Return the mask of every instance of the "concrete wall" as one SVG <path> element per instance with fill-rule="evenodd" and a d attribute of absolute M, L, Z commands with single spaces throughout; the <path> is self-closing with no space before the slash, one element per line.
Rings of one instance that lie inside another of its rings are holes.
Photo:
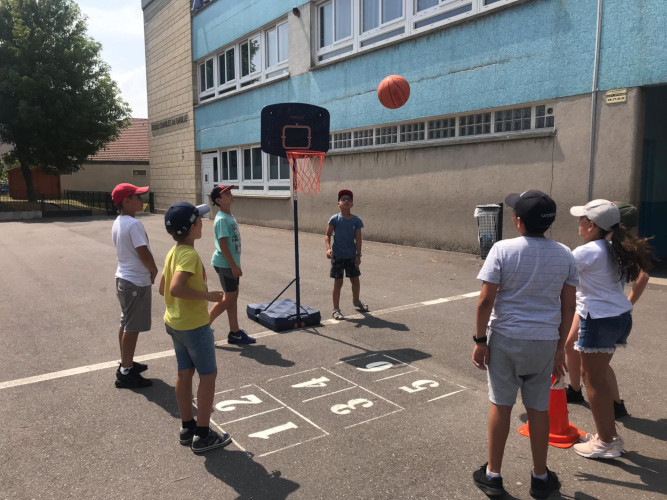
<path fill-rule="evenodd" d="M 462 144 L 355 154 L 333 153 L 327 156 L 321 179 L 321 191 L 317 199 L 299 196 L 299 226 L 302 231 L 324 233 L 328 217 L 337 212 L 336 193 L 344 187 L 355 192 L 354 212 L 363 218 L 365 237 L 374 240 L 410 245 L 470 252 L 478 252 L 477 223 L 472 214 L 476 205 L 502 202 L 506 194 L 534 188 L 548 192 L 558 203 L 558 216 L 549 236 L 572 246 L 579 246 L 576 219 L 569 215 L 569 207 L 587 202 L 590 123 L 590 96 L 584 95 L 561 99 L 554 105 L 557 124 L 555 133 L 544 132 L 527 138 L 501 139 L 478 138 Z M 627 103 L 609 105 L 599 102 L 600 113 L 594 195 L 613 200 L 636 201 L 639 164 L 637 135 L 641 129 L 641 91 L 629 88 Z M 239 222 L 285 228 L 292 228 L 292 200 L 267 200 L 238 198 L 233 210 Z M 513 237 L 516 233 L 511 224 L 511 209 L 505 212 L 504 237 Z"/>
<path fill-rule="evenodd" d="M 148 108 L 151 175 L 151 187 L 155 194 L 156 211 L 162 211 L 175 201 L 199 202 L 201 198 L 199 156 L 195 154 L 193 105 L 194 99 L 194 72 L 191 55 L 191 23 L 189 2 L 181 0 L 143 0 L 148 96 Z M 188 119 L 180 120 L 175 119 L 186 115 Z"/>
<path fill-rule="evenodd" d="M 64 174 L 60 176 L 60 185 L 63 192 L 67 190 L 90 191 L 100 191 L 111 192 L 115 186 L 120 183 L 127 182 L 140 186 L 150 185 L 150 169 L 148 164 L 117 164 L 95 163 L 85 163 L 78 172 L 71 174 Z M 146 171 L 146 175 L 133 175 L 134 170 Z"/>

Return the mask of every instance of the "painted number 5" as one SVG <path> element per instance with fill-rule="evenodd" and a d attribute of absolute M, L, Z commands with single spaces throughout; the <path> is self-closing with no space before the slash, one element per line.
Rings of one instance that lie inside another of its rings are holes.
<path fill-rule="evenodd" d="M 351 400 L 346 404 L 341 404 L 335 405 L 331 407 L 331 411 L 336 414 L 340 415 L 344 415 L 348 414 L 358 406 L 365 408 L 370 408 L 373 404 L 372 402 L 366 399 L 361 398 Z"/>
<path fill-rule="evenodd" d="M 438 382 L 430 380 L 418 380 L 411 383 L 412 387 L 402 386 L 399 388 L 409 393 L 413 393 L 418 392 L 424 390 L 429 387 L 433 388 L 439 386 Z"/>
<path fill-rule="evenodd" d="M 247 404 L 259 404 L 263 402 L 256 396 L 251 394 L 252 395 L 248 395 L 242 396 L 240 400 L 226 400 L 219 403 L 215 405 L 216 410 L 225 412 L 228 411 L 232 411 L 236 409 L 236 405 Z"/>

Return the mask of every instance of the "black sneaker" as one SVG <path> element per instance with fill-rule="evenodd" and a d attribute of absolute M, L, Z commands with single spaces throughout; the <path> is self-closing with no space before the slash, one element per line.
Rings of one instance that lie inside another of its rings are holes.
<path fill-rule="evenodd" d="M 244 330 L 240 330 L 236 332 L 229 332 L 228 337 L 228 344 L 251 344 L 256 343 L 256 339 L 249 336 L 247 334 Z"/>
<path fill-rule="evenodd" d="M 133 370 L 137 373 L 141 373 L 147 370 L 148 366 L 145 364 L 137 362 L 133 362 L 133 365 L 132 370 Z"/>
<path fill-rule="evenodd" d="M 486 471 L 488 463 L 486 463 L 473 472 L 473 479 L 478 488 L 484 492 L 487 495 L 491 497 L 504 497 L 507 493 L 503 486 L 503 482 L 502 477 L 487 479 Z"/>
<path fill-rule="evenodd" d="M 128 374 L 124 375 L 121 373 L 119 368 L 116 374 L 117 379 L 115 382 L 116 388 L 127 388 L 131 389 L 148 387 L 153 385 L 152 381 L 143 377 L 137 372 L 131 369 Z"/>
<path fill-rule="evenodd" d="M 620 404 L 615 401 L 613 402 L 614 412 L 615 419 L 617 420 L 624 417 L 629 415 L 625 406 L 624 401 L 625 400 L 621 400 Z"/>
<path fill-rule="evenodd" d="M 547 498 L 554 492 L 560 490 L 561 484 L 556 474 L 547 468 L 547 479 L 544 480 L 534 477 L 531 472 L 531 480 L 530 495 L 534 498 Z"/>
<path fill-rule="evenodd" d="M 195 434 L 195 429 L 190 429 L 181 427 L 179 435 L 179 440 L 181 445 L 191 445 L 192 442 Z"/>
<path fill-rule="evenodd" d="M 194 453 L 202 453 L 217 448 L 224 447 L 230 444 L 233 441 L 228 433 L 223 433 L 222 436 L 210 428 L 208 435 L 204 438 L 194 435 L 192 441 L 191 448 Z"/>
<path fill-rule="evenodd" d="M 566 389 L 566 395 L 567 403 L 584 403 L 585 401 L 582 392 L 582 388 L 578 391 L 574 390 L 569 384 Z"/>

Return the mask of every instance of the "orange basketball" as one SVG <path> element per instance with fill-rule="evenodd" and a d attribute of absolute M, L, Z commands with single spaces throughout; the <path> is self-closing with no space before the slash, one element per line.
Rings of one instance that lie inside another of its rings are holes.
<path fill-rule="evenodd" d="M 389 75 L 381 81 L 377 90 L 378 98 L 382 105 L 390 109 L 396 109 L 404 105 L 410 97 L 410 87 L 407 81 L 401 75 Z"/>

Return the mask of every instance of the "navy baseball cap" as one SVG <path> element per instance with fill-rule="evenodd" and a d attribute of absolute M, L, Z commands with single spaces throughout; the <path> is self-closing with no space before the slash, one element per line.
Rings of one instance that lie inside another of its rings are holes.
<path fill-rule="evenodd" d="M 196 218 L 207 214 L 210 210 L 210 206 L 203 204 L 204 205 L 195 206 L 187 202 L 177 202 L 169 207 L 165 214 L 165 225 L 166 229 L 170 229 L 177 234 L 182 234 L 187 233 L 196 220 Z"/>
<path fill-rule="evenodd" d="M 520 194 L 516 193 L 509 194 L 505 199 L 505 203 L 515 210 L 517 216 L 520 217 L 528 229 L 543 232 L 547 230 L 555 220 L 556 216 L 556 204 L 553 199 L 543 192 L 538 190 L 529 190 Z"/>

